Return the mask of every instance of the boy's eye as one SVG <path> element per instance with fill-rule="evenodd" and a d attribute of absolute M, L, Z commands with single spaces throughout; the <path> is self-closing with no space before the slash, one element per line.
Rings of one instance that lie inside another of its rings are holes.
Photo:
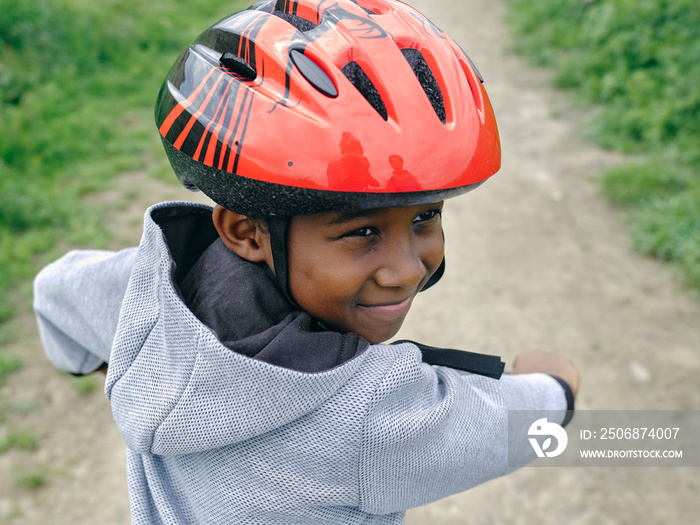
<path fill-rule="evenodd" d="M 374 228 L 368 227 L 364 227 L 352 231 L 345 234 L 344 237 L 368 237 L 378 232 Z"/>
<path fill-rule="evenodd" d="M 442 210 L 439 209 L 435 209 L 424 212 L 419 215 L 414 219 L 413 223 L 416 224 L 424 222 L 428 222 L 442 215 Z"/>

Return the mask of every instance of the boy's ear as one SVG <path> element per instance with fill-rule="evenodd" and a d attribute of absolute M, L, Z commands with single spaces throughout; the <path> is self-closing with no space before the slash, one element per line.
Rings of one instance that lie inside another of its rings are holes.
<path fill-rule="evenodd" d="M 271 257 L 271 251 L 269 247 L 269 237 L 261 231 L 257 220 L 231 211 L 221 206 L 216 206 L 213 211 L 213 223 L 225 245 L 232 251 L 244 259 L 253 262 L 266 262 L 270 265 Z"/>

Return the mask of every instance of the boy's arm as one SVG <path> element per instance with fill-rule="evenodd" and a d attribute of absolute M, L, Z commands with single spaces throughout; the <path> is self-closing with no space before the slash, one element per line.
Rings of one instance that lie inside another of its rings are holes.
<path fill-rule="evenodd" d="M 49 359 L 58 369 L 76 374 L 87 374 L 95 371 L 108 362 L 122 302 L 136 255 L 136 247 L 118 252 L 98 251 L 72 251 L 45 268 L 36 276 L 34 283 L 34 308 L 44 349 Z"/>
<path fill-rule="evenodd" d="M 361 508 L 368 512 L 383 514 L 419 506 L 467 489 L 513 471 L 534 457 L 531 447 L 527 456 L 509 458 L 508 427 L 510 410 L 526 410 L 542 412 L 542 417 L 556 415 L 555 423 L 563 423 L 568 406 L 566 387 L 552 376 L 565 376 L 564 381 L 574 393 L 578 387 L 578 374 L 567 359 L 549 361 L 546 354 L 524 354 L 513 374 L 505 374 L 498 380 L 473 374 L 465 374 L 449 368 L 423 364 L 418 353 L 410 358 L 397 360 L 376 391 L 365 422 L 361 456 Z M 520 373 L 532 367 L 548 373 Z M 523 447 L 518 453 L 529 451 Z"/>

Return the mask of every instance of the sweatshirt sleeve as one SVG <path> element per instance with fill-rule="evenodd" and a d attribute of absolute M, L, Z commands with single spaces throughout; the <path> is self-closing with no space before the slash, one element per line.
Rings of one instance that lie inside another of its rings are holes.
<path fill-rule="evenodd" d="M 76 374 L 92 373 L 109 360 L 122 302 L 136 255 L 136 247 L 117 252 L 103 251 L 72 251 L 46 267 L 34 279 L 34 308 L 42 342 L 48 358 L 57 369 Z"/>
<path fill-rule="evenodd" d="M 535 457 L 531 448 L 521 447 L 509 458 L 508 433 L 509 410 L 536 411 L 558 423 L 562 423 L 567 413 L 566 389 L 553 377 L 543 374 L 503 375 L 499 380 L 422 363 L 416 347 L 414 351 L 404 352 L 395 362 L 375 391 L 366 416 L 360 454 L 360 498 L 362 511 L 378 514 L 396 512 L 422 505 L 462 491 L 515 470 Z"/>

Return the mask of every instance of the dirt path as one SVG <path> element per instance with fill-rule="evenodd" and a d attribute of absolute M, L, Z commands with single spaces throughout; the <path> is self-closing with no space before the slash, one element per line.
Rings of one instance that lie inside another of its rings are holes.
<path fill-rule="evenodd" d="M 448 269 L 442 283 L 417 301 L 400 336 L 442 345 L 501 355 L 509 363 L 519 351 L 539 348 L 571 355 L 580 366 L 583 382 L 578 404 L 581 409 L 700 409 L 700 307 L 681 292 L 669 268 L 631 253 L 619 213 L 600 197 L 591 178 L 618 159 L 577 138 L 583 116 L 573 111 L 565 96 L 549 88 L 547 73 L 524 66 L 521 60 L 506 52 L 510 42 L 503 24 L 503 6 L 495 0 L 415 0 L 410 2 L 428 15 L 468 51 L 483 74 L 500 124 L 504 154 L 502 172 L 474 193 L 448 203 L 445 215 Z M 30 364 L 11 378 L 2 395 L 32 409 L 26 414 L 12 414 L 8 417 L 24 428 L 39 429 L 40 449 L 34 452 L 13 452 L 0 455 L 0 524 L 88 524 L 121 525 L 129 522 L 123 447 L 101 389 L 85 397 L 79 396 L 64 377 L 54 372 L 42 357 L 31 318 L 22 329 L 27 336 L 14 348 Z M 526 468 L 513 475 L 408 513 L 407 524 L 629 524 L 694 523 L 699 506 L 696 499 L 700 484 L 698 469 L 558 469 Z M 113 215 L 119 246 L 138 242 L 140 218 L 146 205 L 161 200 L 191 197 L 184 190 L 128 173 L 120 183 L 126 189 L 134 179 L 146 187 L 128 208 Z M 41 468 L 50 464 L 47 486 L 33 491 L 13 488 L 10 479 L 21 469 Z M 123 189 L 99 197 L 117 200 Z"/>

